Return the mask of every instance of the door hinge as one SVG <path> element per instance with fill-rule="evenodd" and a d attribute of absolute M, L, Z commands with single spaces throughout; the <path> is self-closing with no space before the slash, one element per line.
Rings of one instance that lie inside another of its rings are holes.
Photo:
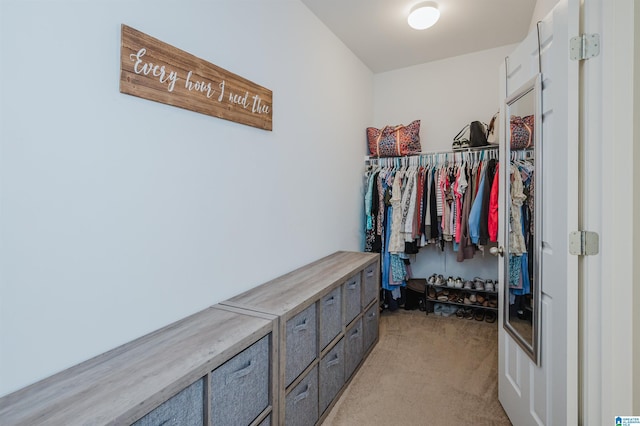
<path fill-rule="evenodd" d="M 577 36 L 570 39 L 570 59 L 575 60 L 583 60 L 598 56 L 600 52 L 600 38 L 599 34 L 584 34 Z"/>
<path fill-rule="evenodd" d="M 569 234 L 569 253 L 573 255 L 583 256 L 590 255 L 595 255 L 599 253 L 599 236 L 596 232 L 584 231 L 576 231 Z"/>

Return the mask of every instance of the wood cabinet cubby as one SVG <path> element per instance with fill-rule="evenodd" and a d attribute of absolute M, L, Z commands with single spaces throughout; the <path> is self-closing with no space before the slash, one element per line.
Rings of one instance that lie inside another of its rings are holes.
<path fill-rule="evenodd" d="M 378 337 L 379 293 L 379 255 L 370 253 L 337 252 L 235 297 L 222 303 L 232 307 L 276 316 L 279 320 L 280 344 L 280 382 L 279 395 L 281 425 L 313 425 L 321 422 L 354 373 L 371 350 Z"/>

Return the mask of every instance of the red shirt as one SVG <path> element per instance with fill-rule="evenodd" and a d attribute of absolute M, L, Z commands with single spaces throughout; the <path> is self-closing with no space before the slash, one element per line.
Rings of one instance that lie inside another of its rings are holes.
<path fill-rule="evenodd" d="M 498 206 L 499 184 L 499 165 L 496 170 L 490 194 L 490 198 L 488 218 L 488 228 L 489 240 L 493 242 L 497 242 L 498 226 Z"/>

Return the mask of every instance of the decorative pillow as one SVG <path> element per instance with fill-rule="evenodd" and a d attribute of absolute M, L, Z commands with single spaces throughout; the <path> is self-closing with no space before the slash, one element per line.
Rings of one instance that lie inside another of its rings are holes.
<path fill-rule="evenodd" d="M 420 120 L 415 120 L 408 125 L 386 126 L 381 129 L 370 127 L 366 129 L 367 138 L 370 155 L 374 157 L 390 157 L 416 155 L 421 152 L 421 148 L 419 132 L 420 128 Z"/>

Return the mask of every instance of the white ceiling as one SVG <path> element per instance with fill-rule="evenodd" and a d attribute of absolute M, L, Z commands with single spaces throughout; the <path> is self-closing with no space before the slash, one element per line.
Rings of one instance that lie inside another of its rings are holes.
<path fill-rule="evenodd" d="M 409 28 L 406 18 L 412 7 L 424 0 L 301 0 L 304 4 L 374 72 L 378 73 L 519 42 L 527 35 L 537 0 L 435 0 L 441 13 L 440 20 L 431 28 L 420 31 Z"/>

